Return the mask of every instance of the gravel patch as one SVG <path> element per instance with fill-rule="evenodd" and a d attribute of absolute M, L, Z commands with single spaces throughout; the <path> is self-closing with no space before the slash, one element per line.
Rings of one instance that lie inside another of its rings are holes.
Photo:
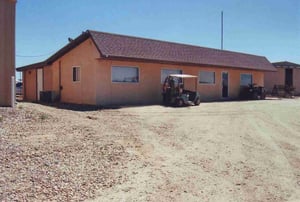
<path fill-rule="evenodd" d="M 7 108 L 0 108 L 0 201 L 21 201 L 26 200 L 33 201 L 50 200 L 61 201 L 72 200 L 81 201 L 87 199 L 94 198 L 96 191 L 121 184 L 127 179 L 126 173 L 121 171 L 126 167 L 126 162 L 135 157 L 127 153 L 124 146 L 118 143 L 112 138 L 105 138 L 93 128 L 83 124 L 85 120 L 90 118 L 78 116 L 75 123 L 74 118 L 65 116 L 65 114 L 72 113 L 71 110 L 60 115 L 60 110 L 56 109 L 53 114 L 52 109 L 48 107 L 30 104 L 24 104 L 15 109 Z M 102 127 L 109 127 L 108 123 Z M 93 121 L 102 121 L 95 118 Z M 97 127 L 100 131 L 105 129 Z M 38 107 L 42 109 L 35 109 Z"/>

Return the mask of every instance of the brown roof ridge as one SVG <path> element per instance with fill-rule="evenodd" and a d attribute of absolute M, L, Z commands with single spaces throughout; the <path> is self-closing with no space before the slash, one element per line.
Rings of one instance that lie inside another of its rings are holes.
<path fill-rule="evenodd" d="M 185 43 L 175 42 L 164 40 L 150 38 L 135 36 L 128 35 L 115 33 L 110 32 L 98 31 L 89 29 L 85 31 L 87 32 L 91 32 L 105 34 L 116 36 L 125 37 L 135 39 L 147 40 L 152 41 L 166 43 L 171 44 L 191 47 L 198 48 L 208 49 L 221 52 L 233 53 L 237 54 L 241 54 L 251 56 L 262 57 L 266 58 L 265 56 L 253 54 L 246 53 L 242 52 L 227 50 L 220 50 L 222 49 L 208 47 L 191 44 Z"/>

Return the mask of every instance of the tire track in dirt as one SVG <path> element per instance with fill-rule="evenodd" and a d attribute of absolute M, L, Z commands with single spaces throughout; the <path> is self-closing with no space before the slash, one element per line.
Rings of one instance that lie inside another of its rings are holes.
<path fill-rule="evenodd" d="M 281 201 L 289 199 L 290 201 L 290 196 L 296 195 L 300 196 L 299 186 L 298 183 L 300 180 L 300 161 L 299 157 L 300 153 L 300 148 L 295 146 L 293 142 L 289 142 L 293 139 L 285 137 L 289 136 L 290 137 L 295 137 L 299 136 L 298 131 L 291 127 L 285 127 L 287 126 L 285 122 L 280 121 L 272 116 L 267 115 L 269 114 L 262 113 L 255 121 L 253 124 L 253 128 L 256 128 L 258 136 L 262 141 L 264 146 L 269 146 L 269 159 L 265 159 L 264 161 L 267 166 L 265 166 L 273 169 L 267 169 L 270 174 L 269 179 L 262 179 L 269 182 L 274 181 L 270 184 L 262 183 L 265 194 L 270 194 L 267 198 L 273 201 Z M 259 141 L 256 137 L 256 144 L 259 144 Z M 291 198 L 292 201 L 298 198 Z M 262 151 L 266 152 L 266 148 Z M 283 195 L 279 194 L 281 193 L 286 193 Z M 281 173 L 279 174 L 272 174 L 273 173 Z M 276 167 L 274 164 L 276 161 Z"/>
<path fill-rule="evenodd" d="M 56 115 L 56 110 L 51 108 L 43 109 L 42 113 L 65 120 L 76 131 L 83 131 L 92 136 L 99 136 L 96 141 L 110 140 L 122 145 L 132 158 L 122 167 L 122 171 L 128 178 L 120 184 L 98 190 L 96 201 L 276 201 L 297 200 L 300 195 L 297 183 L 300 176 L 298 159 L 299 153 L 299 129 L 296 123 L 299 115 L 298 111 L 289 117 L 290 110 L 296 110 L 295 105 L 287 109 L 282 109 L 283 102 L 264 101 L 258 102 L 202 103 L 199 107 L 179 108 L 167 108 L 159 106 L 133 107 L 121 108 L 117 110 L 107 110 L 82 112 L 74 111 L 62 111 L 60 115 Z M 275 107 L 280 107 L 277 111 Z"/>
<path fill-rule="evenodd" d="M 265 104 L 258 102 L 237 104 L 234 109 L 227 107 L 238 103 L 218 103 L 218 106 L 211 104 L 207 104 L 206 108 L 174 109 L 170 109 L 170 113 L 162 109 L 160 114 L 151 109 L 141 113 L 134 110 L 129 110 L 139 115 L 142 123 L 141 141 L 146 145 L 142 153 L 151 164 L 149 172 L 153 174 L 147 183 L 151 185 L 151 194 L 148 199 L 152 201 L 162 199 L 166 201 L 198 200 L 205 201 L 218 201 L 222 200 L 231 201 L 281 201 L 295 198 L 300 193 L 288 184 L 296 178 L 289 172 L 290 167 L 285 167 L 286 161 L 273 155 L 280 154 L 280 149 L 272 136 L 280 136 L 276 127 L 267 123 L 280 124 L 265 116 L 268 109 L 264 109 Z M 296 131 L 290 128 L 289 132 L 293 133 Z M 171 122 L 172 129 L 168 128 Z M 265 128 L 271 129 L 266 132 Z M 280 177 L 273 177 L 279 174 Z M 175 109 L 178 113 L 176 117 Z M 267 124 L 262 124 L 265 120 Z"/>

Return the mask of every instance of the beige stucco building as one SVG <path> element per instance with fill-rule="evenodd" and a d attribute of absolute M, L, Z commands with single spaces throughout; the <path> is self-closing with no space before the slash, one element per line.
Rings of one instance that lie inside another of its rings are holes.
<path fill-rule="evenodd" d="M 0 106 L 11 106 L 12 101 L 11 90 L 11 77 L 15 75 L 15 10 L 16 0 L 0 0 Z"/>
<path fill-rule="evenodd" d="M 160 103 L 162 99 L 161 92 L 163 80 L 169 73 L 181 73 L 197 75 L 198 79 L 197 85 L 202 101 L 229 99 L 234 99 L 239 96 L 240 86 L 250 83 L 264 84 L 264 71 L 275 71 L 275 69 L 265 57 L 188 45 L 142 38 L 87 30 L 45 61 L 21 67 L 17 70 L 23 72 L 24 99 L 31 101 L 37 101 L 41 99 L 40 92 L 47 91 L 52 92 L 51 98 L 61 102 L 70 103 L 100 105 L 147 104 Z M 193 88 L 194 81 L 186 81 L 185 88 Z"/>

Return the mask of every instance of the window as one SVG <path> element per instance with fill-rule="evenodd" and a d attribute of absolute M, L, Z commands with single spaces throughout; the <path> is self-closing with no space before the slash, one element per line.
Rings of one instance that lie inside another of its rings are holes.
<path fill-rule="evenodd" d="M 161 72 L 161 83 L 163 84 L 165 81 L 166 77 L 170 75 L 171 74 L 182 74 L 182 70 L 172 69 L 162 69 Z"/>
<path fill-rule="evenodd" d="M 215 84 L 215 72 L 204 71 L 200 71 L 199 76 L 199 83 L 204 84 Z"/>
<path fill-rule="evenodd" d="M 252 74 L 241 74 L 240 81 L 240 85 L 243 86 L 249 86 L 247 85 L 252 84 Z"/>
<path fill-rule="evenodd" d="M 116 82 L 133 83 L 138 83 L 139 81 L 139 69 L 136 67 L 127 67 L 113 66 L 112 69 L 112 82 Z"/>
<path fill-rule="evenodd" d="M 75 82 L 76 81 L 80 81 L 80 67 L 73 67 L 73 81 Z"/>

